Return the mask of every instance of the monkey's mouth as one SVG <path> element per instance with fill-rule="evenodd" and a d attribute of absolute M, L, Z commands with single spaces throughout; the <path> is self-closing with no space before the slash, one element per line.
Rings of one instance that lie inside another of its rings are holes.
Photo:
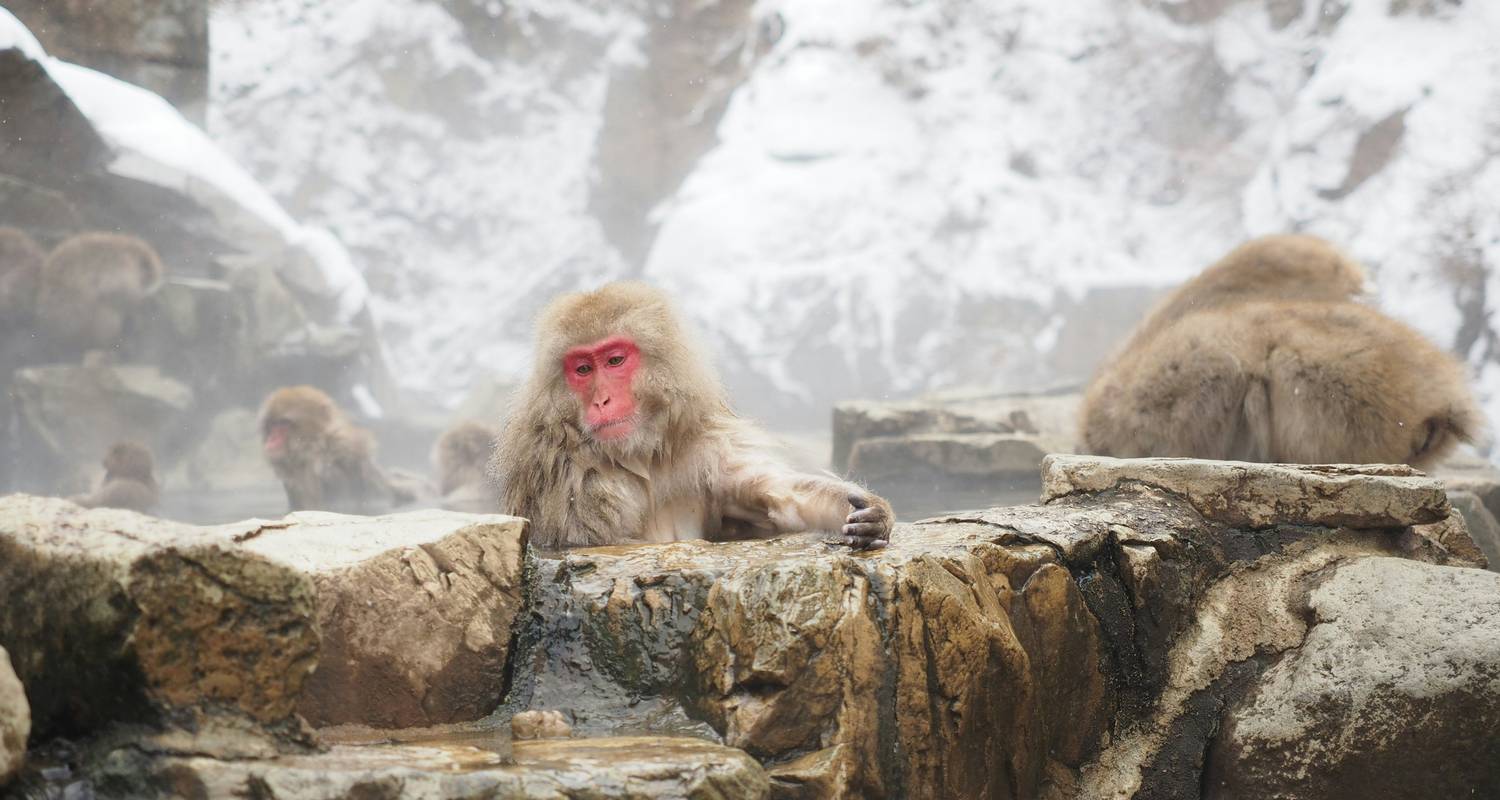
<path fill-rule="evenodd" d="M 590 432 L 595 438 L 603 440 L 613 440 L 623 438 L 633 432 L 635 421 L 633 415 L 591 426 Z"/>

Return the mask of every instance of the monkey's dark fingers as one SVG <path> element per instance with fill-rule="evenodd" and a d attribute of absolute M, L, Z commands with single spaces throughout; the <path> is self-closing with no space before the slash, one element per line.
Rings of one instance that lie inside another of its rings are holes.
<path fill-rule="evenodd" d="M 862 492 L 850 492 L 847 496 L 847 500 L 854 509 L 864 509 L 870 506 L 870 500 L 868 495 Z"/>
<path fill-rule="evenodd" d="M 869 522 L 874 522 L 879 521 L 885 518 L 884 509 L 873 506 L 857 510 L 848 515 L 846 521 L 850 523 Z"/>
<path fill-rule="evenodd" d="M 844 535 L 849 536 L 884 538 L 889 532 L 889 526 L 879 523 L 855 523 L 844 525 L 841 531 Z"/>
<path fill-rule="evenodd" d="M 885 539 L 861 536 L 846 535 L 842 537 L 842 544 L 854 549 L 863 550 L 870 550 L 881 549 L 889 545 L 889 541 Z"/>

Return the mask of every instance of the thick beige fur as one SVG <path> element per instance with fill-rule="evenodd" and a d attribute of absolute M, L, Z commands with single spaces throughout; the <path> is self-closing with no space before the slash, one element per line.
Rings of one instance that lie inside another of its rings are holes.
<path fill-rule="evenodd" d="M 491 470 L 500 481 L 502 510 L 531 519 L 533 542 L 548 548 L 704 537 L 714 539 L 748 538 L 802 530 L 837 531 L 849 521 L 851 494 L 872 507 L 855 521 L 867 525 L 851 543 L 860 546 L 887 538 L 893 517 L 886 502 L 851 483 L 833 477 L 799 474 L 783 463 L 765 433 L 733 413 L 718 379 L 681 325 L 664 293 L 640 283 L 615 283 L 593 292 L 562 296 L 546 309 L 538 322 L 535 367 L 502 432 Z M 639 417 L 633 434 L 620 441 L 596 441 L 580 421 L 581 405 L 563 380 L 562 363 L 566 350 L 617 335 L 630 336 L 641 352 L 642 364 L 632 383 Z"/>
<path fill-rule="evenodd" d="M 1172 294 L 1145 320 L 1120 353 L 1101 369 L 1086 392 L 1081 416 L 1084 444 L 1091 453 L 1121 457 L 1174 456 L 1285 463 L 1407 463 L 1420 467 L 1432 466 L 1461 441 L 1472 441 L 1483 429 L 1482 417 L 1470 393 L 1462 365 L 1412 329 L 1354 300 L 1363 288 L 1363 270 L 1327 244 L 1307 236 L 1277 236 L 1248 242 Z"/>

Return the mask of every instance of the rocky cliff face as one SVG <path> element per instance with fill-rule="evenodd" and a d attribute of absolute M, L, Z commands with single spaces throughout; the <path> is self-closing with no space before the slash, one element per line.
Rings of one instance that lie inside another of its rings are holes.
<path fill-rule="evenodd" d="M 1500 232 L 1482 200 L 1500 191 L 1487 98 L 1500 86 L 1496 12 L 1488 3 L 1357 3 L 1334 0 L 1171 2 L 826 3 L 520 2 L 499 6 L 456 0 L 379 0 L 337 7 L 276 0 L 223 6 L 215 15 L 214 129 L 295 210 L 334 227 L 371 259 L 380 313 L 410 384 L 452 392 L 477 371 L 519 373 L 529 316 L 491 311 L 529 306 L 555 289 L 639 274 L 673 289 L 710 337 L 748 411 L 822 419 L 833 401 L 987 382 L 1013 392 L 1086 377 L 1137 319 L 1155 291 L 1188 276 L 1247 236 L 1295 229 L 1330 237 L 1372 267 L 1382 306 L 1467 359 L 1492 410 L 1497 378 L 1493 282 L 1500 273 Z"/>
<path fill-rule="evenodd" d="M 1500 576 L 1487 572 L 1440 482 L 1402 468 L 1307 468 L 1186 461 L 1048 458 L 1041 505 L 951 514 L 899 527 L 888 550 L 854 555 L 811 534 L 760 542 L 614 547 L 525 556 L 521 523 L 502 517 L 432 514 L 366 520 L 317 514 L 206 530 L 19 497 L 0 502 L 0 592 L 33 599 L 0 616 L 0 633 L 33 700 L 37 730 L 82 737 L 64 772 L 24 771 L 20 785 L 81 781 L 108 795 L 165 796 L 246 792 L 274 798 L 367 797 L 371 792 L 524 796 L 675 797 L 1366 797 L 1373 786 L 1413 799 L 1500 791 L 1500 771 L 1490 756 L 1500 744 Z M 118 662 L 112 692 L 91 703 L 59 704 L 55 699 L 100 685 L 97 664 Z M 511 743 L 508 719 L 528 712 L 524 734 L 566 737 Z M 314 724 L 342 723 L 307 733 L 293 710 Z M 98 641 L 98 653 L 59 644 Z"/>

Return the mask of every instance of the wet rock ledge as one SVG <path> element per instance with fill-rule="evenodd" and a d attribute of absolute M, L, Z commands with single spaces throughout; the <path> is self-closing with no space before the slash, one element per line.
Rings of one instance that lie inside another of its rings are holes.
<path fill-rule="evenodd" d="M 808 534 L 754 543 L 684 543 L 527 555 L 522 521 L 431 512 L 372 519 L 317 515 L 202 529 L 20 496 L 0 502 L 0 634 L 33 705 L 32 761 L 47 764 L 53 736 L 78 742 L 68 773 L 106 796 L 396 797 L 683 797 L 1310 798 L 1494 796 L 1500 787 L 1500 575 L 1488 572 L 1439 482 L 1401 467 L 1311 467 L 1049 456 L 1043 468 L 1043 504 L 951 514 L 899 528 L 890 549 L 855 555 Z M 573 738 L 511 742 L 506 721 L 519 711 L 562 711 Z"/>

